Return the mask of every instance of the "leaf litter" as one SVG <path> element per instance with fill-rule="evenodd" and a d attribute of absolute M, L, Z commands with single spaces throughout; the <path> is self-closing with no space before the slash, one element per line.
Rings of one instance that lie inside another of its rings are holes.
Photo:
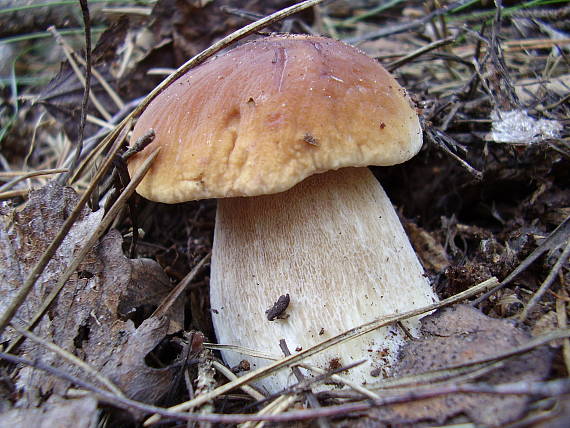
<path fill-rule="evenodd" d="M 152 368 L 145 361 L 145 357 L 170 334 L 182 330 L 182 302 L 175 302 L 167 316 L 137 321 L 137 312 L 148 306 L 156 307 L 171 289 L 170 281 L 156 262 L 148 259 L 129 260 L 123 255 L 121 235 L 116 231 L 110 231 L 86 257 L 35 330 L 39 335 L 84 361 L 102 375 L 107 377 L 126 395 L 140 400 L 153 402 L 169 390 L 175 367 Z M 0 242 L 2 265 L 0 293 L 3 302 L 9 300 L 26 273 L 35 263 L 78 199 L 73 189 L 52 182 L 47 186 L 33 192 L 24 208 L 18 211 L 3 206 L 0 231 L 2 238 Z M 85 237 L 97 227 L 101 219 L 102 211 L 92 212 L 86 207 L 39 279 L 38 284 L 17 312 L 15 322 L 32 318 Z M 16 403 L 21 406 L 35 406 L 49 396 L 63 396 L 70 386 L 68 382 L 29 367 L 22 367 L 14 378 L 16 388 L 25 391 Z M 20 346 L 21 355 L 33 359 L 39 358 L 55 367 L 64 368 L 72 374 L 81 375 L 82 370 L 28 339 Z M 15 338 L 14 330 L 6 332 L 5 341 Z M 154 388 L 146 388 L 150 382 Z"/>
<path fill-rule="evenodd" d="M 457 305 L 439 311 L 422 319 L 423 338 L 411 342 L 404 347 L 396 376 L 409 376 L 437 370 L 443 370 L 471 363 L 482 359 L 497 357 L 497 349 L 507 349 L 514 348 L 530 340 L 531 334 L 512 321 L 489 318 L 470 305 Z M 372 410 L 370 416 L 376 420 L 381 420 L 385 422 L 415 424 L 423 421 L 441 424 L 450 417 L 463 413 L 475 423 L 487 426 L 500 426 L 518 419 L 524 414 L 529 400 L 527 396 L 515 395 L 477 394 L 462 393 L 431 398 Z M 543 380 L 549 372 L 551 363 L 551 352 L 546 348 L 537 348 L 529 353 L 509 359 L 479 375 L 471 376 L 470 381 L 481 382 L 492 385 L 521 381 L 529 382 Z"/>

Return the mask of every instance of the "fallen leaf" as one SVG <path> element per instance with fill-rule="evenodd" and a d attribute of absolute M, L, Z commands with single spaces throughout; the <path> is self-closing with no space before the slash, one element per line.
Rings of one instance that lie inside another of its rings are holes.
<path fill-rule="evenodd" d="M 34 331 L 38 335 L 79 357 L 96 370 L 111 379 L 127 396 L 150 402 L 154 402 L 169 390 L 169 384 L 179 367 L 174 364 L 158 369 L 147 366 L 145 356 L 170 334 L 183 328 L 183 306 L 180 300 L 173 305 L 167 317 L 159 319 L 148 317 L 171 289 L 171 284 L 159 265 L 151 260 L 129 260 L 123 255 L 121 235 L 113 229 L 90 251 Z M 0 299 L 5 305 L 10 302 L 31 268 L 43 253 L 79 199 L 72 189 L 52 183 L 45 187 L 31 193 L 30 200 L 20 212 L 3 206 L 0 218 L 0 264 L 4 267 L 0 272 Z M 93 212 L 85 208 L 15 317 L 23 325 L 35 314 L 79 248 L 100 223 L 103 211 Z M 30 367 L 20 367 L 13 376 L 19 395 L 18 406 L 36 406 L 49 396 L 63 396 L 69 386 L 68 382 Z M 20 355 L 62 369 L 75 376 L 102 385 L 74 365 L 28 339 L 19 348 Z M 14 339 L 15 332 L 10 329 L 3 338 L 8 342 Z"/>
<path fill-rule="evenodd" d="M 97 425 L 99 414 L 97 407 L 97 400 L 92 395 L 78 399 L 66 400 L 58 400 L 54 402 L 45 403 L 41 408 L 16 408 L 0 414 L 0 426 L 5 427 L 24 427 L 47 428 L 89 428 Z"/>
<path fill-rule="evenodd" d="M 495 356 L 499 353 L 520 346 L 529 341 L 531 337 L 529 333 L 512 321 L 490 318 L 468 305 L 459 305 L 438 311 L 422 319 L 423 338 L 409 342 L 403 349 L 395 376 L 413 375 L 467 363 Z M 524 416 L 530 397 L 522 395 L 503 395 L 479 393 L 458 393 L 411 401 L 399 404 L 373 409 L 369 415 L 375 421 L 380 420 L 388 423 L 409 424 L 414 425 L 421 422 L 433 422 L 440 424 L 457 415 L 466 415 L 473 423 L 488 426 L 500 426 Z M 551 354 L 547 348 L 543 347 L 511 359 L 501 366 L 481 375 L 472 381 L 486 383 L 491 385 L 505 383 L 524 381 L 528 382 L 542 380 L 548 373 L 550 368 Z"/>

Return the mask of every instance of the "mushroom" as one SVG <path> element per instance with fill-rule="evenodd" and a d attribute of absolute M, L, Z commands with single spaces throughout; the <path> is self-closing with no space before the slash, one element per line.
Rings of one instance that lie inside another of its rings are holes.
<path fill-rule="evenodd" d="M 290 350 L 307 348 L 344 331 L 383 316 L 429 305 L 437 299 L 409 242 L 393 206 L 367 165 L 393 165 L 409 159 L 421 149 L 422 136 L 418 118 L 404 90 L 381 65 L 352 46 L 328 38 L 309 36 L 271 36 L 242 45 L 189 71 L 153 100 L 136 123 L 132 141 L 153 127 L 156 136 L 152 144 L 128 163 L 131 172 L 159 145 L 162 151 L 136 191 L 154 201 L 173 203 L 206 198 L 218 198 L 210 283 L 212 318 L 219 343 L 237 345 L 280 356 L 279 340 L 284 338 Z M 366 360 L 346 373 L 354 382 L 372 382 L 379 373 L 388 373 L 407 334 L 400 325 L 380 329 L 312 356 L 308 362 L 325 370 Z M 280 371 L 258 382 L 272 393 L 294 381 L 289 371 Z M 282 296 L 289 295 L 285 315 L 268 319 L 266 312 Z M 245 358 L 236 351 L 221 352 L 230 368 Z M 418 318 L 403 322 L 409 334 L 418 335 Z M 268 364 L 267 360 L 246 356 L 254 368 Z"/>

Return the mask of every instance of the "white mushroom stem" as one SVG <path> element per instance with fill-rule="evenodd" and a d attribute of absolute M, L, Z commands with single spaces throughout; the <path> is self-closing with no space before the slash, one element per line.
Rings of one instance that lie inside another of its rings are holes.
<path fill-rule="evenodd" d="M 275 355 L 282 355 L 278 341 L 284 338 L 291 351 L 309 347 L 330 337 L 382 316 L 406 311 L 433 303 L 436 298 L 389 199 L 376 179 L 367 168 L 347 168 L 310 177 L 288 191 L 273 195 L 248 198 L 219 199 L 216 221 L 210 286 L 212 317 L 219 343 L 237 345 Z M 405 338 L 405 331 L 395 325 L 368 334 L 329 349 L 310 358 L 307 362 L 325 369 L 366 359 L 366 363 L 351 369 L 347 376 L 354 381 L 370 383 L 389 371 Z M 291 371 L 286 369 L 258 383 L 273 393 L 295 381 Z M 265 313 L 280 296 L 290 294 L 290 304 L 286 311 L 288 318 L 269 321 Z M 247 358 L 255 369 L 270 362 L 229 351 L 222 354 L 229 367 Z M 411 334 L 417 334 L 418 318 L 405 323 Z"/>

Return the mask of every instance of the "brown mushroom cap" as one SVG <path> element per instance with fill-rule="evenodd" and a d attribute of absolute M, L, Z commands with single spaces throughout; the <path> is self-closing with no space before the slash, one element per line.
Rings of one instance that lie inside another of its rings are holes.
<path fill-rule="evenodd" d="M 309 36 L 272 36 L 242 45 L 191 70 L 172 84 L 151 102 L 139 119 L 134 129 L 131 141 L 135 141 L 152 127 L 157 137 L 144 151 L 133 157 L 128 166 L 132 174 L 148 154 L 160 145 L 161 151 L 149 172 L 138 187 L 138 193 L 154 201 L 174 203 L 198 199 L 269 194 L 285 191 L 312 174 L 350 166 L 391 165 L 403 162 L 416 154 L 422 145 L 421 130 L 417 116 L 404 90 L 380 64 L 353 47 L 332 39 Z"/>

